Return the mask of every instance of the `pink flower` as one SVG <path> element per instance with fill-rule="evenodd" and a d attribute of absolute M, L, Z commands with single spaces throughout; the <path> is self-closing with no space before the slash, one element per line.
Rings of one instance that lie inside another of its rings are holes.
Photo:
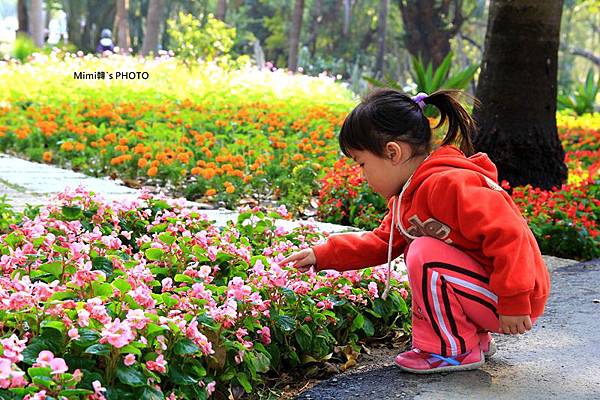
<path fill-rule="evenodd" d="M 208 396 L 211 396 L 212 394 L 215 390 L 216 385 L 216 381 L 211 381 L 206 387 L 206 391 L 207 389 Z"/>
<path fill-rule="evenodd" d="M 106 390 L 107 389 L 103 388 L 100 382 L 96 380 L 97 381 L 93 381 L 92 385 L 95 393 L 91 396 L 90 397 L 91 400 L 104 400 L 106 399 L 104 395 L 103 394 Z"/>
<path fill-rule="evenodd" d="M 133 328 L 142 330 L 146 326 L 150 319 L 145 316 L 144 310 L 140 309 L 130 309 L 127 314 L 126 318 L 129 323 Z"/>
<path fill-rule="evenodd" d="M 36 393 L 32 396 L 33 395 L 26 395 L 24 398 L 24 400 L 45 400 L 46 398 L 46 392 L 47 391 L 43 390 Z"/>
<path fill-rule="evenodd" d="M 72 328 L 68 330 L 68 335 L 71 339 L 76 340 L 80 338 L 80 335 L 77 328 Z"/>
<path fill-rule="evenodd" d="M 78 322 L 79 326 L 83 327 L 87 327 L 89 324 L 90 313 L 86 310 L 82 309 L 77 312 L 78 316 Z"/>
<path fill-rule="evenodd" d="M 134 364 L 136 360 L 134 355 L 130 353 L 131 354 L 127 354 L 124 359 L 124 363 L 126 366 L 130 366 Z"/>
<path fill-rule="evenodd" d="M 27 340 L 19 340 L 17 336 L 13 334 L 8 338 L 1 339 L 0 342 L 3 348 L 3 357 L 8 359 L 15 363 L 22 361 L 23 359 L 22 353 L 26 346 Z"/>
<path fill-rule="evenodd" d="M 258 330 L 257 333 L 261 335 L 261 340 L 263 344 L 267 345 L 271 343 L 270 327 L 263 327 L 263 328 Z"/>
<path fill-rule="evenodd" d="M 60 358 L 54 358 L 49 363 L 52 370 L 52 374 L 61 374 L 68 371 L 68 367 L 65 362 L 64 359 Z"/>
<path fill-rule="evenodd" d="M 209 258 L 211 261 L 215 261 L 218 252 L 218 248 L 214 246 L 209 246 L 207 250 L 207 254 Z"/>
<path fill-rule="evenodd" d="M 234 359 L 237 365 L 243 362 L 244 352 L 243 350 L 240 350 L 236 355 L 234 358 Z"/>
<path fill-rule="evenodd" d="M 127 321 L 120 322 L 120 319 L 116 318 L 114 322 L 107 325 L 105 327 L 101 333 L 102 337 L 100 340 L 100 343 L 105 343 L 107 342 L 117 348 L 123 347 L 127 345 L 134 340 L 135 336 L 130 327 Z"/>
<path fill-rule="evenodd" d="M 377 283 L 375 282 L 371 282 L 368 284 L 368 288 L 369 294 L 372 298 L 377 298 L 379 297 Z"/>
<path fill-rule="evenodd" d="M 9 378 L 12 374 L 12 361 L 6 358 L 0 358 L 0 380 L 5 380 Z"/>
<path fill-rule="evenodd" d="M 146 364 L 147 368 L 150 370 L 161 373 L 165 373 L 166 371 L 166 365 L 167 363 L 162 354 L 157 357 L 155 361 L 148 361 Z"/>
<path fill-rule="evenodd" d="M 144 285 L 140 285 L 134 290 L 128 292 L 139 305 L 145 308 L 154 308 L 156 301 L 151 297 L 152 291 L 148 287 Z"/>
<path fill-rule="evenodd" d="M 36 366 L 41 367 L 46 367 L 50 366 L 50 362 L 54 359 L 54 357 L 53 353 L 47 350 L 44 350 L 39 353 L 37 358 L 36 361 Z"/>

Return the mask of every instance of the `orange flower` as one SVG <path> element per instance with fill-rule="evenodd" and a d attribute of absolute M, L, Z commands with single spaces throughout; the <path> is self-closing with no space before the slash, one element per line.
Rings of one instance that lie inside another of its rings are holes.
<path fill-rule="evenodd" d="M 75 144 L 75 150 L 78 151 L 83 151 L 85 149 L 85 145 L 83 143 L 77 142 Z"/>
<path fill-rule="evenodd" d="M 48 163 L 52 161 L 52 153 L 49 151 L 47 151 L 43 153 L 43 160 Z"/>
<path fill-rule="evenodd" d="M 226 191 L 227 193 L 231 193 L 230 194 L 235 192 L 235 190 L 234 186 L 227 186 Z"/>
<path fill-rule="evenodd" d="M 212 196 L 216 194 L 218 192 L 214 189 L 208 189 L 205 194 L 207 195 L 205 196 Z"/>
<path fill-rule="evenodd" d="M 65 151 L 70 151 L 74 149 L 74 147 L 73 142 L 65 142 L 61 145 L 61 149 Z"/>
<path fill-rule="evenodd" d="M 195 167 L 191 169 L 192 176 L 193 175 L 199 175 L 201 172 L 201 168 L 197 167 Z"/>
<path fill-rule="evenodd" d="M 137 163 L 138 167 L 143 168 L 145 168 L 148 163 L 148 160 L 144 158 L 140 158 Z"/>
<path fill-rule="evenodd" d="M 156 176 L 158 172 L 158 168 L 156 167 L 150 167 L 147 172 L 148 176 L 152 177 Z"/>

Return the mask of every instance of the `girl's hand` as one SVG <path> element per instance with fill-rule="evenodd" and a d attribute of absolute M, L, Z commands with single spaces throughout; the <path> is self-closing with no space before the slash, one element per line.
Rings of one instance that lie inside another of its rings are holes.
<path fill-rule="evenodd" d="M 316 257 L 313 250 L 309 248 L 293 253 L 278 264 L 283 265 L 290 262 L 295 262 L 293 266 L 301 272 L 305 272 L 309 270 L 313 266 L 316 264 Z"/>
<path fill-rule="evenodd" d="M 531 319 L 529 315 L 515 316 L 511 316 L 499 315 L 500 331 L 506 334 L 522 334 L 532 329 L 532 324 Z"/>

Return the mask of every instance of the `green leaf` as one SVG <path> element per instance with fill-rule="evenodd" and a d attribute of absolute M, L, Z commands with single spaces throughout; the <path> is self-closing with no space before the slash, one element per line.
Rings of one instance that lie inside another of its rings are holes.
<path fill-rule="evenodd" d="M 172 382 L 177 382 L 178 385 L 193 385 L 198 383 L 198 379 L 180 369 L 177 365 L 171 365 L 169 369 L 169 375 Z"/>
<path fill-rule="evenodd" d="M 137 347 L 131 344 L 125 346 L 120 348 L 119 351 L 120 354 L 126 354 L 130 353 L 135 355 L 140 356 L 142 355 L 141 350 Z"/>
<path fill-rule="evenodd" d="M 115 279 L 112 283 L 112 285 L 116 288 L 123 294 L 129 292 L 132 288 L 130 283 L 126 280 L 122 278 L 117 278 L 119 279 Z"/>
<path fill-rule="evenodd" d="M 50 377 L 53 370 L 49 367 L 29 367 L 27 371 L 28 374 L 31 378 L 39 376 L 45 376 Z"/>
<path fill-rule="evenodd" d="M 176 274 L 173 281 L 178 282 L 193 283 L 194 281 L 195 280 L 191 277 L 187 275 L 183 274 Z"/>
<path fill-rule="evenodd" d="M 66 330 L 64 322 L 60 321 L 44 320 L 46 321 L 42 321 L 41 325 L 41 328 L 52 328 L 61 332 L 62 334 Z"/>
<path fill-rule="evenodd" d="M 180 355 L 193 354 L 197 353 L 200 349 L 200 347 L 196 345 L 193 341 L 187 338 L 186 338 L 179 340 L 175 345 L 173 350 L 175 354 Z"/>
<path fill-rule="evenodd" d="M 49 273 L 58 278 L 62 275 L 63 268 L 63 264 L 59 261 L 58 261 L 47 263 L 40 265 L 39 269 L 45 272 Z"/>
<path fill-rule="evenodd" d="M 123 383 L 130 386 L 137 387 L 146 385 L 146 377 L 141 372 L 137 370 L 132 367 L 118 367 L 116 373 L 117 378 Z"/>
<path fill-rule="evenodd" d="M 148 248 L 150 249 L 146 249 L 145 254 L 146 258 L 153 261 L 156 261 L 161 259 L 164 253 L 165 252 L 161 249 L 157 248 Z"/>
<path fill-rule="evenodd" d="M 105 356 L 110 354 L 110 348 L 108 345 L 102 344 L 96 344 L 89 346 L 85 351 L 85 353 L 98 355 Z"/>
<path fill-rule="evenodd" d="M 164 400 L 165 398 L 163 393 L 155 388 L 150 386 L 146 386 L 143 391 L 141 395 L 141 400 Z"/>
<path fill-rule="evenodd" d="M 114 291 L 113 287 L 110 284 L 106 283 L 96 282 L 92 282 L 92 286 L 94 293 L 95 296 L 104 297 L 104 298 L 113 296 Z"/>
<path fill-rule="evenodd" d="M 172 245 L 176 239 L 172 234 L 168 232 L 165 232 L 159 235 L 159 239 L 164 243 L 168 245 Z"/>
<path fill-rule="evenodd" d="M 281 329 L 286 332 L 290 332 L 294 330 L 296 326 L 296 321 L 292 318 L 290 316 L 284 315 L 279 315 L 275 320 L 275 324 Z"/>
<path fill-rule="evenodd" d="M 374 328 L 373 324 L 369 319 L 365 317 L 364 319 L 364 323 L 362 327 L 363 330 L 367 336 L 373 336 L 374 334 Z"/>
<path fill-rule="evenodd" d="M 152 335 L 153 334 L 162 332 L 168 328 L 152 323 L 151 323 L 149 324 L 148 324 L 146 329 L 147 335 L 148 336 Z"/>
<path fill-rule="evenodd" d="M 450 69 L 452 57 L 452 52 L 449 52 L 445 57 L 442 62 L 437 68 L 433 77 L 431 89 L 434 91 L 442 87 L 442 83 L 447 77 Z"/>
<path fill-rule="evenodd" d="M 149 231 L 151 233 L 156 233 L 163 232 L 167 229 L 168 225 L 167 223 L 163 223 L 152 227 Z"/>
<path fill-rule="evenodd" d="M 85 328 L 80 328 L 79 330 L 79 334 L 80 338 L 75 341 L 78 345 L 88 347 L 97 342 L 100 337 L 99 333 L 93 330 Z"/>
<path fill-rule="evenodd" d="M 64 389 L 59 392 L 59 395 L 67 397 L 85 395 L 93 394 L 94 392 L 95 391 L 84 389 Z"/>
<path fill-rule="evenodd" d="M 305 325 L 301 325 L 299 329 L 296 330 L 295 335 L 296 340 L 304 352 L 310 352 L 312 343 L 312 333 L 309 327 Z"/>
<path fill-rule="evenodd" d="M 178 300 L 172 297 L 171 296 L 169 293 L 163 293 L 162 296 L 161 296 L 165 305 L 170 308 L 175 306 L 178 302 Z"/>
<path fill-rule="evenodd" d="M 254 357 L 252 360 L 252 364 L 254 365 L 254 369 L 258 372 L 264 373 L 268 372 L 271 367 L 271 361 L 267 356 L 262 353 L 256 353 L 255 355 L 254 353 Z"/>
<path fill-rule="evenodd" d="M 75 206 L 63 206 L 62 209 L 62 214 L 65 218 L 66 220 L 71 221 L 77 220 L 81 218 L 82 216 L 82 211 L 81 207 Z"/>
<path fill-rule="evenodd" d="M 351 331 L 353 332 L 362 328 L 363 328 L 365 321 L 363 314 L 358 314 L 354 319 L 351 327 Z"/>
<path fill-rule="evenodd" d="M 98 270 L 104 272 L 106 276 L 110 277 L 113 273 L 113 264 L 111 260 L 109 258 L 105 257 L 93 257 L 92 260 L 92 269 L 94 270 Z"/>
<path fill-rule="evenodd" d="M 246 374 L 242 372 L 240 372 L 236 374 L 236 378 L 238 382 L 239 382 L 246 392 L 247 393 L 251 393 L 252 391 L 252 386 L 250 383 Z"/>

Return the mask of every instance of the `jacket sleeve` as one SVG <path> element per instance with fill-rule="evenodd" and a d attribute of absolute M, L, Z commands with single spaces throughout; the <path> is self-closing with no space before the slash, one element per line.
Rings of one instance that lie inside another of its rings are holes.
<path fill-rule="evenodd" d="M 525 220 L 512 200 L 504 191 L 492 188 L 486 182 L 484 177 L 477 172 L 461 170 L 442 174 L 431 183 L 431 189 L 427 194 L 428 206 L 433 217 L 455 229 L 468 240 L 476 243 L 481 247 L 483 255 L 493 260 L 489 286 L 498 297 L 498 313 L 504 315 L 531 315 L 530 295 L 534 288 L 536 279 L 536 260 L 541 254 L 534 237 Z"/>
<path fill-rule="evenodd" d="M 363 268 L 380 265 L 387 262 L 388 246 L 389 237 L 392 225 L 392 216 L 391 209 L 393 202 L 393 198 L 391 198 L 388 203 L 389 210 L 379 227 L 372 231 L 361 233 L 348 233 L 331 235 L 325 243 L 313 247 L 317 262 L 317 270 L 332 269 L 343 271 Z M 397 229 L 394 233 L 392 248 L 392 259 L 398 257 L 404 250 L 406 243 L 400 232 Z"/>

